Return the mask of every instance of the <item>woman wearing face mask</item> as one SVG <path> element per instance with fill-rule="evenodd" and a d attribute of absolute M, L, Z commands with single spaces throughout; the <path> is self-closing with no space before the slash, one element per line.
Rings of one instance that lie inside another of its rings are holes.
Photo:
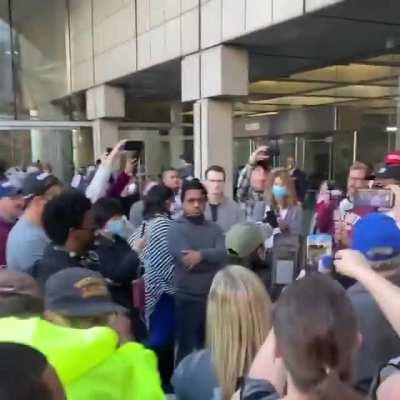
<path fill-rule="evenodd" d="M 270 172 L 268 187 L 266 193 L 266 203 L 269 204 L 266 208 L 265 212 L 264 221 L 268 223 L 274 228 L 279 229 L 279 232 L 283 234 L 298 235 L 303 235 L 303 211 L 297 199 L 293 181 L 286 169 L 280 168 Z"/>

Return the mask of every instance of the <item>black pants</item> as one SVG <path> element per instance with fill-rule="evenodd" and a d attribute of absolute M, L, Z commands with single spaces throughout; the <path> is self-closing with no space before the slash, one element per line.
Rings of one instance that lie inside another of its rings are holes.
<path fill-rule="evenodd" d="M 176 344 L 177 348 L 176 365 L 187 355 L 191 353 L 194 350 L 204 348 L 206 311 L 206 300 L 187 300 L 189 299 L 176 298 L 175 303 L 176 331 Z"/>

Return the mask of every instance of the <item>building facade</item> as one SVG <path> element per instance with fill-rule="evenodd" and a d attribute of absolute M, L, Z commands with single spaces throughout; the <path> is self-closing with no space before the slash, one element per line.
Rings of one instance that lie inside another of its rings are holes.
<path fill-rule="evenodd" d="M 123 137 L 145 142 L 144 158 L 147 176 L 157 175 L 162 167 L 178 165 L 181 154 L 194 159 L 196 173 L 199 177 L 210 164 L 223 164 L 232 182 L 235 169 L 245 163 L 252 149 L 259 144 L 272 144 L 280 148 L 280 156 L 273 161 L 280 165 L 288 155 L 295 156 L 299 165 L 317 182 L 324 178 L 343 181 L 348 165 L 357 158 L 376 165 L 388 150 L 396 148 L 397 140 L 400 57 L 400 2 L 393 0 L 188 0 L 0 0 L 0 41 L 2 48 L 0 60 L 0 157 L 14 164 L 28 163 L 38 159 L 53 163 L 57 172 L 68 180 L 74 168 L 85 164 Z"/>

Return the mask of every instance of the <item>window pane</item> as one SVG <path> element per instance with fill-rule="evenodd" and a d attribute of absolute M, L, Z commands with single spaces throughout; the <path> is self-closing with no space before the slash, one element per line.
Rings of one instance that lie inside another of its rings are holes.
<path fill-rule="evenodd" d="M 16 72 L 17 92 L 17 119 L 63 120 L 70 119 L 69 101 L 62 98 L 67 95 L 68 89 L 67 85 L 66 48 L 67 16 L 65 0 L 12 0 L 12 16 L 14 39 L 14 59 Z"/>
<path fill-rule="evenodd" d="M 30 164 L 32 160 L 31 147 L 31 137 L 29 131 L 6 131 L 0 130 L 0 160 L 4 161 L 8 167 L 15 166 L 25 166 Z"/>
<path fill-rule="evenodd" d="M 9 15 L 8 0 L 0 0 L 0 119 L 14 119 L 14 97 L 13 88 L 12 65 L 12 56 L 10 31 L 9 20 Z"/>
<path fill-rule="evenodd" d="M 0 130 L 0 160 L 5 161 L 8 167 L 18 166 L 21 167 L 26 167 L 37 161 L 50 164 L 54 174 L 66 184 L 70 183 L 75 169 L 81 167 L 85 167 L 94 162 L 93 157 L 93 140 L 91 128 L 79 128 L 71 130 L 49 129 L 33 128 L 19 131 L 15 130 Z"/>

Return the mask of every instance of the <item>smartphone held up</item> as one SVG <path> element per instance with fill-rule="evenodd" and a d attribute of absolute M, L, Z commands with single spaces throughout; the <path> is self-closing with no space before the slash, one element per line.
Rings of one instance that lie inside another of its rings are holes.
<path fill-rule="evenodd" d="M 357 191 L 354 197 L 354 207 L 369 207 L 388 210 L 393 208 L 395 203 L 395 196 L 393 192 L 389 189 L 380 189 L 361 189 Z"/>

